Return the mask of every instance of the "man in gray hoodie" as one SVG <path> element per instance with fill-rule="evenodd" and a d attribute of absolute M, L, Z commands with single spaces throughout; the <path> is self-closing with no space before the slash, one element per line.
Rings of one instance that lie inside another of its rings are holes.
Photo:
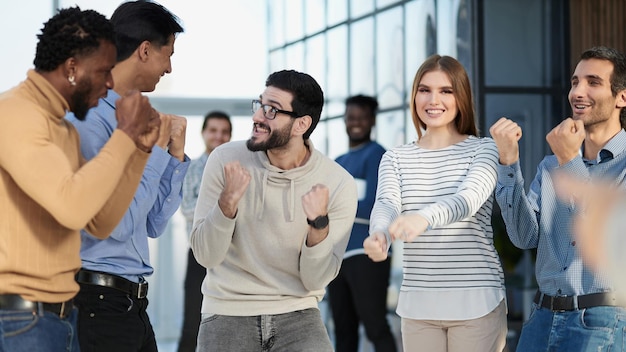
<path fill-rule="evenodd" d="M 266 81 L 266 88 L 259 98 L 252 101 L 253 119 L 252 135 L 249 140 L 226 143 L 215 149 L 208 158 L 196 207 L 190 242 L 197 261 L 208 269 L 202 288 L 203 295 L 202 318 L 197 347 L 202 351 L 260 351 L 268 349 L 290 351 L 333 351 L 332 346 L 318 309 L 318 303 L 323 297 L 327 284 L 338 274 L 356 212 L 357 194 L 355 180 L 342 167 L 315 149 L 309 139 L 319 120 L 324 100 L 322 90 L 316 81 L 307 74 L 291 70 L 272 73 Z"/>

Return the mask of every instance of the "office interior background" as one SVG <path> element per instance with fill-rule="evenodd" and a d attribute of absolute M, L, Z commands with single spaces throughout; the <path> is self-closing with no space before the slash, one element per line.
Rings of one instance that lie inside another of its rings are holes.
<path fill-rule="evenodd" d="M 487 136 L 489 126 L 502 116 L 512 118 L 522 126 L 524 133 L 521 143 L 521 165 L 528 184 L 538 163 L 549 151 L 544 134 L 570 113 L 567 98 L 571 73 L 581 51 L 595 45 L 607 45 L 626 51 L 626 36 L 623 26 L 626 15 L 626 3 L 622 0 L 233 0 L 225 1 L 163 0 L 159 2 L 181 18 L 185 31 L 178 36 L 172 61 L 173 73 L 162 78 L 155 92 L 148 94 L 156 109 L 188 117 L 187 154 L 194 159 L 204 151 L 200 131 L 203 114 L 211 110 L 224 110 L 234 117 L 233 139 L 247 139 L 251 129 L 250 101 L 262 92 L 267 74 L 280 69 L 295 69 L 309 73 L 318 80 L 325 93 L 326 102 L 321 121 L 311 138 L 315 146 L 332 159 L 348 150 L 348 144 L 342 119 L 345 97 L 360 93 L 378 96 L 380 104 L 375 138 L 388 148 L 417 139 L 408 108 L 413 75 L 423 60 L 433 53 L 457 57 L 470 74 L 481 135 Z M 1 0 L 0 12 L 5 14 L 0 33 L 4 47 L 0 69 L 0 91 L 6 90 L 23 80 L 32 63 L 38 34 L 44 23 L 59 8 L 77 5 L 84 9 L 94 9 L 109 17 L 121 0 L 41 0 L 19 1 Z M 150 313 L 159 341 L 177 341 L 182 315 L 183 280 L 186 262 L 187 236 L 182 215 L 175 214 L 165 235 L 151 243 L 155 273 L 150 279 Z M 505 268 L 509 298 L 509 317 L 524 320 L 535 289 L 531 251 L 521 251 L 511 247 L 496 209 L 494 220 L 495 236 Z M 400 245 L 394 258 L 395 284 L 401 279 Z"/>

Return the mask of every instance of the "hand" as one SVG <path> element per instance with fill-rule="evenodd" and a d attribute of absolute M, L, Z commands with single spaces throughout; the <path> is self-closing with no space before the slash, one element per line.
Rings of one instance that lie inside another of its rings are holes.
<path fill-rule="evenodd" d="M 387 244 L 387 240 L 385 235 L 380 232 L 376 232 L 366 238 L 363 243 L 364 250 L 370 259 L 376 262 L 378 262 L 386 260 L 388 255 Z"/>
<path fill-rule="evenodd" d="M 116 101 L 116 118 L 118 123 L 117 128 L 125 133 L 136 143 L 137 147 L 149 153 L 156 140 L 156 137 L 153 142 L 146 134 L 154 133 L 154 131 L 158 132 L 160 121 L 156 112 L 150 104 L 148 98 L 144 96 L 138 91 L 132 90 Z"/>
<path fill-rule="evenodd" d="M 306 193 L 302 197 L 302 203 L 303 209 L 308 219 L 313 220 L 319 216 L 327 215 L 328 213 L 329 189 L 324 185 L 320 184 L 316 184 Z"/>
<path fill-rule="evenodd" d="M 520 126 L 512 120 L 503 117 L 493 124 L 489 130 L 491 135 L 495 142 L 499 153 L 499 162 L 503 165 L 511 165 L 518 161 L 519 157 L 519 145 L 518 143 L 522 136 L 522 131 Z"/>
<path fill-rule="evenodd" d="M 390 225 L 388 230 L 393 241 L 399 239 L 407 242 L 412 242 L 417 237 L 425 232 L 429 225 L 428 221 L 425 218 L 418 214 L 413 214 L 409 215 L 401 215 Z"/>
<path fill-rule="evenodd" d="M 169 147 L 168 152 L 174 157 L 181 161 L 184 161 L 185 154 L 184 153 L 185 140 L 186 136 L 187 119 L 184 117 L 176 115 L 170 115 L 171 119 L 171 129 Z"/>
<path fill-rule="evenodd" d="M 308 219 L 313 220 L 319 216 L 328 215 L 329 188 L 321 184 L 316 184 L 306 193 L 302 197 L 302 204 L 304 212 Z M 315 246 L 325 239 L 328 236 L 330 224 L 322 229 L 316 229 L 311 226 L 307 235 L 306 244 L 309 247 Z"/>
<path fill-rule="evenodd" d="M 233 219 L 237 213 L 238 203 L 243 196 L 251 180 L 251 174 L 237 161 L 228 163 L 224 167 L 224 177 L 225 179 L 224 188 L 220 195 L 218 202 L 220 208 L 226 217 Z"/>
<path fill-rule="evenodd" d="M 170 137 L 172 128 L 172 119 L 170 115 L 159 113 L 159 117 L 161 122 L 158 139 L 157 138 L 156 145 L 162 149 L 167 151 L 167 147 L 170 141 Z"/>
<path fill-rule="evenodd" d="M 160 125 L 161 121 L 158 112 L 154 109 L 152 109 L 152 119 L 148 126 L 148 129 L 142 134 L 138 136 L 136 143 L 137 147 L 147 153 L 151 152 L 159 136 L 160 130 Z"/>
<path fill-rule="evenodd" d="M 583 121 L 579 120 L 574 120 L 571 118 L 567 118 L 554 128 L 547 134 L 546 139 L 558 161 L 560 165 L 564 165 L 573 159 L 578 155 L 583 142 L 585 138 L 585 131 Z"/>

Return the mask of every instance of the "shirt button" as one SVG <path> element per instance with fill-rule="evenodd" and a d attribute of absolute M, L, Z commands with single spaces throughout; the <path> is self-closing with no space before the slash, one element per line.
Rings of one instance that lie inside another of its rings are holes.
<path fill-rule="evenodd" d="M 563 267 L 563 271 L 567 270 L 567 267 Z"/>
<path fill-rule="evenodd" d="M 175 174 L 178 174 L 179 172 L 179 170 L 175 170 Z"/>
<path fill-rule="evenodd" d="M 562 293 L 561 289 L 558 289 L 557 292 L 559 295 Z"/>
<path fill-rule="evenodd" d="M 576 241 L 572 241 L 571 244 L 572 246 L 576 246 Z"/>
<path fill-rule="evenodd" d="M 511 178 L 515 175 L 513 173 L 509 173 L 507 176 Z"/>

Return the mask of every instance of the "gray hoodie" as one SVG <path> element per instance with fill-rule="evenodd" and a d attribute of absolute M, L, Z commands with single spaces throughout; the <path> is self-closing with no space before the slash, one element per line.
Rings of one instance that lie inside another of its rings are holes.
<path fill-rule="evenodd" d="M 211 153 L 205 168 L 195 212 L 190 244 L 197 261 L 208 269 L 202 288 L 204 294 L 202 313 L 241 316 L 252 316 L 264 314 L 278 314 L 317 307 L 318 302 L 323 298 L 325 287 L 338 274 L 356 213 L 357 203 L 357 192 L 354 178 L 338 164 L 314 149 L 308 140 L 311 156 L 303 166 L 288 170 L 283 170 L 271 165 L 265 152 L 250 152 L 243 141 L 235 141 L 220 146 Z M 326 185 L 330 192 L 328 209 L 329 225 L 329 236 L 314 247 L 307 247 L 305 243 L 309 228 L 300 198 L 317 183 Z M 233 220 L 224 216 L 217 203 L 224 184 L 223 165 L 236 160 L 251 173 L 251 182 L 239 203 L 237 216 Z"/>

